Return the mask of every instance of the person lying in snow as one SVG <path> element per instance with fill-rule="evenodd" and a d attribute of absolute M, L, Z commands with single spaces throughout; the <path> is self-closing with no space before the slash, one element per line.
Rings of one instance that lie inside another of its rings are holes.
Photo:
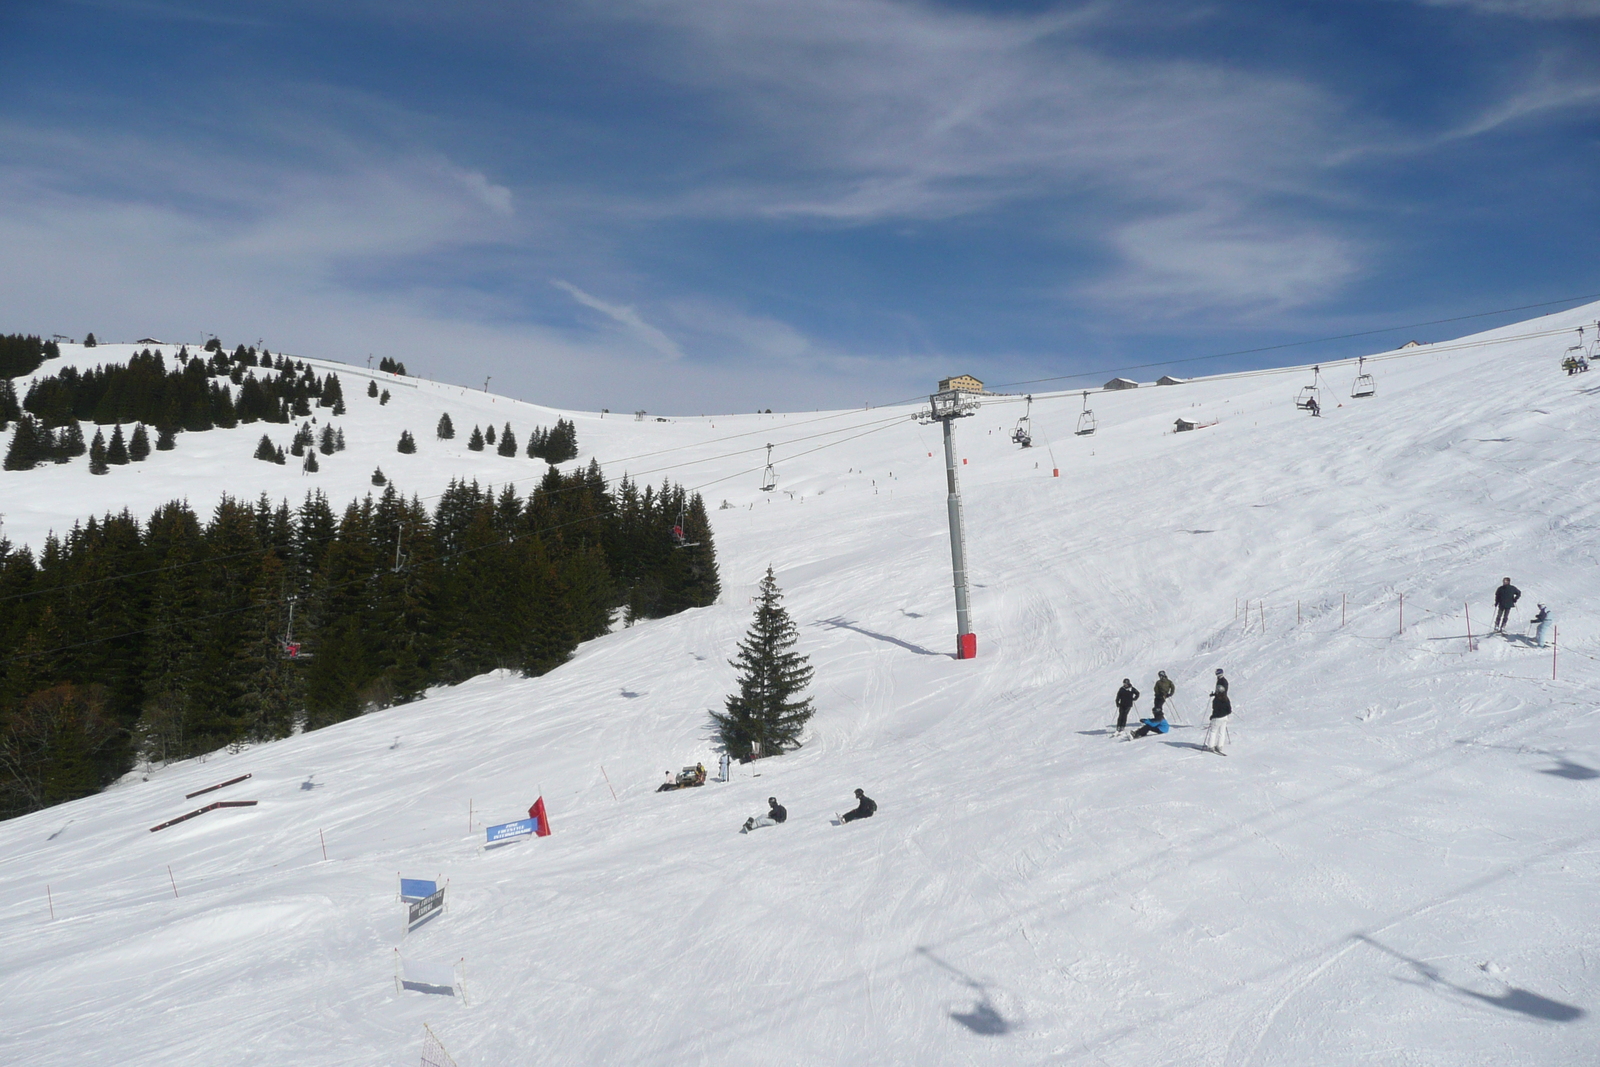
<path fill-rule="evenodd" d="M 859 802 L 856 808 L 841 816 L 841 823 L 847 823 L 858 819 L 869 818 L 874 814 L 877 808 L 875 801 L 865 795 L 861 788 L 857 788 L 853 791 Z"/>
<path fill-rule="evenodd" d="M 786 808 L 779 803 L 775 797 L 768 797 L 769 810 L 766 816 L 758 818 L 754 817 L 747 819 L 740 832 L 747 833 L 752 829 L 784 823 L 787 817 Z"/>

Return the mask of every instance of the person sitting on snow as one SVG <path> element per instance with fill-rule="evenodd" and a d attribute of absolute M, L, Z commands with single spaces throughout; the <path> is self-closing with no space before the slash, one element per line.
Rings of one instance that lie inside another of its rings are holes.
<path fill-rule="evenodd" d="M 874 814 L 877 808 L 875 801 L 865 795 L 861 788 L 857 788 L 853 791 L 859 803 L 856 808 L 846 813 L 841 817 L 841 821 L 845 823 L 859 819 L 868 818 Z"/>
<path fill-rule="evenodd" d="M 752 829 L 784 823 L 787 818 L 786 808 L 779 803 L 775 797 L 769 797 L 769 810 L 766 816 L 760 818 L 752 817 L 746 821 L 741 831 L 743 833 L 748 833 Z"/>

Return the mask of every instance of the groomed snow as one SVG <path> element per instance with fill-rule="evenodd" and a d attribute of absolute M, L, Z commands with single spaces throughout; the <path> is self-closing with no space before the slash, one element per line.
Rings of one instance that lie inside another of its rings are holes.
<path fill-rule="evenodd" d="M 925 1065 L 930 1064 L 1537 1065 L 1590 1063 L 1600 1042 L 1600 936 L 1589 912 L 1600 867 L 1600 740 L 1596 740 L 1600 381 L 1560 372 L 1561 330 L 1594 320 L 1600 304 L 1372 364 L 1378 395 L 1350 401 L 1351 366 L 1329 369 L 1322 420 L 1293 409 L 1305 368 L 1090 396 L 1101 430 L 1077 439 L 1078 395 L 1034 401 L 1035 449 L 1009 441 L 1021 405 L 997 399 L 958 425 L 979 659 L 956 662 L 939 430 L 913 424 L 909 408 L 647 422 L 577 414 L 581 460 L 706 487 L 725 583 L 719 604 L 603 637 L 547 677 L 484 676 L 416 703 L 266 746 L 168 767 L 94 797 L 0 824 L 0 1061 L 33 1065 L 416 1064 L 427 1020 L 459 1064 Z M 29 543 L 89 512 L 185 497 L 207 510 L 220 492 L 298 497 L 316 483 L 341 505 L 380 463 L 404 491 L 431 495 L 453 474 L 529 485 L 543 466 L 464 450 L 472 422 L 551 425 L 557 412 L 423 382 L 380 408 L 347 376 L 349 448 L 311 477 L 247 459 L 261 426 L 183 436 L 178 451 L 94 480 L 77 464 L 0 477 L 7 535 Z M 816 716 L 802 751 L 735 769 L 732 783 L 657 795 L 663 771 L 714 758 L 705 715 L 733 685 L 727 659 L 749 620 L 751 591 L 770 562 L 816 669 Z M 1200 752 L 1196 726 L 1128 744 L 1108 740 L 1112 693 L 1125 675 L 1147 693 L 1159 667 L 1177 681 L 1176 712 L 1199 725 L 1213 669 L 1227 667 L 1236 708 L 1229 756 Z M 1544 601 L 1559 623 L 1559 660 L 1513 635 L 1467 644 L 1463 603 L 1481 632 L 1502 575 L 1523 588 L 1514 630 Z M 411 960 L 464 963 L 464 998 L 395 991 L 395 947 Z M 404 938 L 396 877 L 449 878 L 447 913 Z M 555 834 L 485 852 L 483 825 L 521 817 L 542 792 Z M 151 834 L 148 827 L 215 799 L 260 801 Z M 775 794 L 789 808 L 789 823 L 742 836 L 738 826 Z M 832 826 L 859 785 L 881 804 L 870 822 Z M 728 454 L 773 441 L 779 491 L 758 491 L 762 453 Z M 440 410 L 450 410 L 460 435 L 446 448 L 431 436 Z M 249 771 L 251 780 L 192 801 L 183 794 Z M 407 426 L 422 448 L 413 458 L 392 451 Z M 1173 435 L 1177 416 L 1218 424 Z"/>

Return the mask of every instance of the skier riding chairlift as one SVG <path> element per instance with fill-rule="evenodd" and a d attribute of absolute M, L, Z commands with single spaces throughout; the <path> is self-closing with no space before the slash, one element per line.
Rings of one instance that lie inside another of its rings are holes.
<path fill-rule="evenodd" d="M 1026 449 L 1031 447 L 1031 394 L 1027 396 L 1027 408 L 1025 414 L 1019 419 L 1011 439 L 1022 448 Z"/>
<path fill-rule="evenodd" d="M 1302 410 L 1312 410 L 1313 406 L 1320 391 L 1320 366 L 1314 366 L 1314 379 L 1312 384 L 1301 389 L 1296 400 L 1296 407 Z"/>
<path fill-rule="evenodd" d="M 686 516 L 686 506 L 681 508 L 675 523 L 671 528 L 671 535 L 674 541 L 674 547 L 680 549 L 697 546 L 700 542 L 691 542 L 687 540 L 684 528 Z"/>

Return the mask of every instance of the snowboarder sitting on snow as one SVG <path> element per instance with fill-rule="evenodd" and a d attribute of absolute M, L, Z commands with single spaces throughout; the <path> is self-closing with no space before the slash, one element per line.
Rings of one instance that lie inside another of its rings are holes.
<path fill-rule="evenodd" d="M 847 823 L 858 819 L 869 818 L 874 814 L 877 808 L 875 801 L 865 795 L 861 788 L 856 788 L 854 793 L 859 802 L 856 808 L 842 815 L 842 822 Z"/>
<path fill-rule="evenodd" d="M 1140 697 L 1140 692 L 1131 683 L 1130 679 L 1124 678 L 1121 686 L 1115 695 L 1115 703 L 1118 713 L 1116 728 L 1119 733 L 1125 729 L 1129 713 L 1134 703 Z"/>
<path fill-rule="evenodd" d="M 786 808 L 779 803 L 775 797 L 768 797 L 769 810 L 766 816 L 761 818 L 752 817 L 747 820 L 740 833 L 747 833 L 752 829 L 784 823 L 787 817 Z"/>
<path fill-rule="evenodd" d="M 1510 577 L 1505 577 L 1501 586 L 1496 589 L 1494 599 L 1496 607 L 1496 613 L 1494 631 L 1503 631 L 1505 625 L 1508 620 L 1510 611 L 1520 598 L 1521 593 L 1519 589 L 1512 585 Z"/>
<path fill-rule="evenodd" d="M 1222 668 L 1217 668 L 1216 673 L 1216 684 L 1212 694 L 1212 710 L 1204 745 L 1205 749 L 1221 754 L 1228 740 L 1227 717 L 1231 715 L 1231 702 L 1228 695 L 1229 684 Z"/>

